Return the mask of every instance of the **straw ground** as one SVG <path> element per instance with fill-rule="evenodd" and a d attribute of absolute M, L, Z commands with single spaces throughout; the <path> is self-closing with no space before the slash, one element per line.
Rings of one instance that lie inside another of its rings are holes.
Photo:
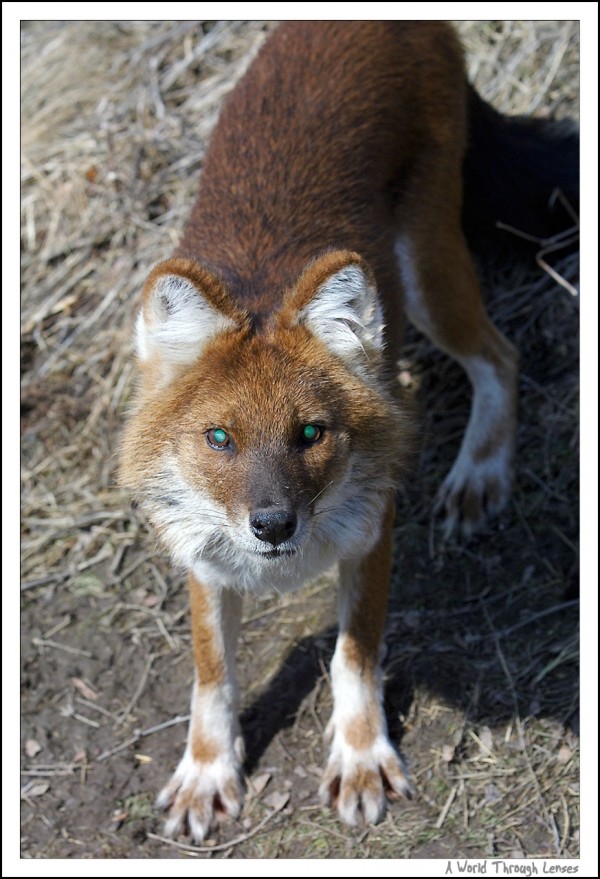
<path fill-rule="evenodd" d="M 132 323 L 138 293 L 150 266 L 169 255 L 189 211 L 210 132 L 220 105 L 273 24 L 261 22 L 26 22 L 22 29 L 22 856 L 27 858 L 328 857 L 374 858 L 579 856 L 577 733 L 578 343 L 577 255 L 554 244 L 545 257 L 553 275 L 535 263 L 487 266 L 484 282 L 493 318 L 522 351 L 521 402 L 516 488 L 511 504 L 494 529 L 472 543 L 442 545 L 430 512 L 435 491 L 453 458 L 468 411 L 468 388 L 462 373 L 414 332 L 408 337 L 401 379 L 415 390 L 422 412 L 422 449 L 399 492 L 395 567 L 386 645 L 387 707 L 392 733 L 411 765 L 418 794 L 412 802 L 394 805 L 378 827 L 348 830 L 318 804 L 315 793 L 324 756 L 322 733 L 330 708 L 327 668 L 334 643 L 335 587 L 323 580 L 296 596 L 247 603 L 239 666 L 244 699 L 243 725 L 248 745 L 248 799 L 239 824 L 221 827 L 201 849 L 165 841 L 152 801 L 181 755 L 192 669 L 183 572 L 173 569 L 115 479 L 115 450 L 134 382 Z M 472 76 L 483 95 L 504 111 L 578 116 L 578 29 L 575 22 L 460 22 Z"/>

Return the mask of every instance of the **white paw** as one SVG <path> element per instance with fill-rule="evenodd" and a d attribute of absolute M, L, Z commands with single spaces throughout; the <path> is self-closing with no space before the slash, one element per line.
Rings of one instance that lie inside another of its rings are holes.
<path fill-rule="evenodd" d="M 401 759 L 385 736 L 380 734 L 370 747 L 358 749 L 349 745 L 340 732 L 334 735 L 330 756 L 319 791 L 322 802 L 336 807 L 342 820 L 349 825 L 359 825 L 365 823 L 377 823 L 382 817 L 386 808 L 386 798 L 393 799 L 413 796 L 407 770 Z"/>
<path fill-rule="evenodd" d="M 169 782 L 162 790 L 157 799 L 157 808 L 168 812 L 165 828 L 166 836 L 173 837 L 185 833 L 188 828 L 194 841 L 198 843 L 202 841 L 216 820 L 221 820 L 225 817 L 238 818 L 243 800 L 243 793 L 240 781 L 238 764 L 226 755 L 218 757 L 209 763 L 200 763 L 186 754 Z"/>
<path fill-rule="evenodd" d="M 487 521 L 499 514 L 509 499 L 512 485 L 512 470 L 510 462 L 510 449 L 498 449 L 495 454 L 478 461 L 474 460 L 470 454 L 461 454 L 440 488 L 435 505 L 435 512 L 442 515 L 444 519 L 443 527 L 446 540 L 456 531 L 466 538 L 483 528 Z"/>

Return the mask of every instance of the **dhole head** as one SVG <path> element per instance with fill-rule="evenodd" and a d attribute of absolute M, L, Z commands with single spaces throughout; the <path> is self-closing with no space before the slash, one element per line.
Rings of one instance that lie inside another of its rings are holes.
<path fill-rule="evenodd" d="M 331 252 L 309 264 L 293 287 L 283 292 L 279 309 L 259 319 L 243 310 L 214 275 L 195 261 L 176 258 L 156 266 L 146 282 L 137 327 L 137 348 L 141 371 L 140 396 L 123 437 L 120 480 L 134 489 L 177 562 L 196 568 L 203 565 L 213 582 L 245 589 L 299 584 L 343 555 L 361 554 L 377 538 L 381 517 L 408 434 L 408 420 L 390 392 L 382 370 L 383 324 L 372 275 L 360 257 L 350 252 Z"/>

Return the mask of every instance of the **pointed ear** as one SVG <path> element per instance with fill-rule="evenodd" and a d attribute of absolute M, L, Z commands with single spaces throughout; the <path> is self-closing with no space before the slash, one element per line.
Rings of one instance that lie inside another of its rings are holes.
<path fill-rule="evenodd" d="M 158 264 L 150 274 L 144 287 L 142 305 L 136 324 L 136 342 L 137 352 L 142 363 L 158 360 L 164 373 L 170 375 L 174 367 L 191 364 L 197 359 L 208 342 L 220 332 L 238 328 L 244 324 L 246 318 L 244 313 L 236 309 L 219 280 L 201 265 L 191 260 L 176 258 Z"/>
<path fill-rule="evenodd" d="M 293 292 L 289 305 L 297 309 L 294 323 L 304 325 L 327 346 L 329 350 L 343 359 L 353 368 L 361 372 L 380 357 L 384 347 L 384 328 L 383 313 L 378 298 L 373 274 L 362 258 L 357 254 L 347 251 L 336 251 L 322 257 L 307 267 Z"/>

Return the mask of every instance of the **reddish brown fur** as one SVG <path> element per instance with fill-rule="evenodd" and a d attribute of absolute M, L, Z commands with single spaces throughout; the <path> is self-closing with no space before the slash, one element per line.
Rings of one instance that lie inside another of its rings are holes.
<path fill-rule="evenodd" d="M 335 255 L 306 269 L 328 247 L 358 252 L 372 268 L 386 315 L 388 365 L 393 368 L 402 336 L 401 288 L 393 243 L 406 226 L 415 235 L 428 279 L 424 295 L 437 295 L 441 346 L 456 352 L 478 349 L 484 315 L 458 224 L 460 205 L 459 168 L 465 140 L 465 89 L 462 52 L 453 30 L 443 22 L 360 22 L 292 22 L 278 28 L 224 107 L 207 154 L 197 200 L 177 252 L 178 258 L 156 267 L 146 286 L 146 296 L 157 276 L 171 270 L 195 281 L 209 301 L 236 321 L 241 331 L 218 340 L 200 361 L 164 392 L 155 396 L 157 363 L 145 363 L 140 419 L 133 419 L 124 439 L 122 481 L 138 486 L 161 447 L 188 431 L 190 460 L 195 468 L 192 431 L 200 431 L 202 400 L 190 405 L 200 385 L 206 384 L 205 401 L 227 397 L 245 370 L 241 348 L 250 364 L 254 355 L 246 313 L 252 313 L 252 326 L 260 329 L 284 301 L 279 326 L 287 322 L 294 308 L 306 303 L 325 276 L 341 259 Z M 265 399 L 279 412 L 287 397 L 277 398 L 278 364 L 264 355 L 266 371 L 248 384 L 258 413 L 264 412 Z M 279 339 L 296 350 L 309 342 L 300 332 Z M 467 285 L 449 275 L 457 259 L 464 260 Z M 318 369 L 324 353 L 311 339 L 308 356 Z M 404 428 L 393 446 L 399 451 L 408 433 Z M 222 498 L 228 495 L 227 485 L 219 480 Z M 272 326 L 263 342 L 275 341 Z M 425 73 L 419 59 L 429 60 Z M 337 407 L 337 394 L 329 397 Z"/>
<path fill-rule="evenodd" d="M 225 667 L 223 646 L 218 636 L 218 617 L 215 611 L 214 598 L 210 590 L 203 585 L 190 573 L 188 581 L 191 616 L 192 639 L 197 675 L 198 686 L 214 686 L 223 682 Z"/>
<path fill-rule="evenodd" d="M 378 663 L 378 652 L 386 617 L 388 587 L 392 558 L 392 529 L 394 514 L 394 505 L 390 502 L 379 540 L 371 553 L 361 560 L 357 577 L 359 588 L 356 600 L 350 615 L 343 643 L 344 656 L 349 666 L 360 671 L 361 675 L 373 679 Z"/>
<path fill-rule="evenodd" d="M 200 763 L 209 763 L 215 760 L 220 754 L 222 749 L 216 739 L 208 737 L 203 730 L 196 725 L 194 725 L 191 736 L 191 752 L 194 760 Z"/>
<path fill-rule="evenodd" d="M 274 310 L 286 288 L 293 286 L 308 262 L 328 247 L 359 252 L 373 270 L 386 313 L 390 356 L 395 360 L 403 332 L 398 301 L 398 272 L 393 250 L 399 222 L 432 232 L 423 215 L 441 215 L 434 244 L 428 239 L 425 254 L 433 260 L 448 219 L 457 228 L 460 207 L 459 168 L 465 140 L 465 88 L 462 52 L 453 30 L 444 22 L 291 22 L 280 26 L 224 106 L 206 157 L 199 195 L 176 253 L 205 261 L 221 275 L 239 304 L 262 315 Z"/>
<path fill-rule="evenodd" d="M 140 416 L 132 418 L 124 435 L 122 477 L 130 486 L 140 485 L 151 474 L 154 463 L 165 445 L 176 449 L 182 472 L 191 485 L 210 486 L 211 495 L 232 513 L 242 514 L 248 507 L 248 494 L 257 480 L 255 449 L 268 450 L 271 473 L 277 472 L 291 488 L 292 497 L 309 501 L 335 478 L 351 451 L 367 449 L 373 458 L 381 457 L 382 467 L 399 467 L 408 451 L 412 430 L 409 421 L 392 406 L 388 397 L 351 376 L 339 361 L 304 326 L 293 326 L 293 316 L 324 279 L 348 262 L 348 255 L 332 254 L 308 269 L 288 294 L 286 305 L 274 326 L 265 326 L 258 336 L 241 315 L 241 329 L 224 333 L 208 345 L 198 360 L 165 388 L 152 382 L 156 363 L 149 361 L 149 378 L 144 382 L 139 405 Z M 323 441 L 307 449 L 303 455 L 289 456 L 289 449 L 297 444 L 298 424 L 317 421 L 339 429 L 326 430 Z M 236 456 L 216 455 L 203 438 L 206 430 L 219 426 L 229 431 L 236 442 Z M 180 259 L 159 265 L 160 272 L 182 270 Z M 222 295 L 217 280 L 210 279 L 211 289 Z M 354 254 L 350 261 L 362 263 Z M 186 267 L 185 276 L 194 279 Z"/>
<path fill-rule="evenodd" d="M 481 357 L 510 389 L 514 380 L 514 351 L 486 317 L 472 263 L 460 229 L 461 167 L 466 135 L 466 93 L 462 52 L 453 30 L 443 22 L 288 22 L 277 30 L 224 106 L 205 161 L 199 194 L 175 257 L 153 269 L 143 293 L 146 321 L 154 320 L 150 302 L 159 277 L 170 274 L 187 279 L 213 308 L 230 319 L 230 327 L 208 340 L 194 361 L 166 366 L 154 352 L 142 365 L 140 396 L 124 438 L 120 479 L 141 493 L 168 489 L 172 471 L 156 481 L 156 470 L 168 455 L 176 459 L 180 483 L 212 498 L 226 512 L 227 523 L 248 526 L 248 510 L 277 506 L 280 497 L 302 512 L 346 471 L 349 460 L 368 460 L 373 480 L 373 536 L 378 532 L 381 509 L 410 440 L 409 422 L 394 390 L 393 374 L 403 334 L 402 290 L 397 243 L 408 242 L 420 291 L 426 332 L 441 347 L 458 358 Z M 342 568 L 347 610 L 341 645 L 343 687 L 353 676 L 363 695 L 362 711 L 345 712 L 341 726 L 346 745 L 366 758 L 346 774 L 335 764 L 327 769 L 325 786 L 352 811 L 352 799 L 366 798 L 375 816 L 384 785 L 397 794 L 407 788 L 402 766 L 393 754 L 369 760 L 369 745 L 386 737 L 381 711 L 377 671 L 391 565 L 393 504 L 389 501 L 377 544 L 360 560 L 360 545 Z M 357 266 L 375 283 L 384 311 L 387 345 L 384 358 L 374 355 L 367 381 L 297 319 L 329 277 L 349 265 Z M 227 673 L 222 623 L 214 618 L 209 583 L 200 584 L 191 576 L 192 631 L 199 686 L 219 689 L 225 703 Z M 213 761 L 217 745 L 198 722 L 192 723 L 191 748 L 195 761 Z M 463 503 L 467 517 L 478 518 L 483 497 L 466 489 L 448 503 Z M 303 447 L 299 440 L 299 425 L 325 425 L 321 440 Z M 212 815 L 213 804 L 187 794 L 182 809 Z M 231 445 L 217 452 L 206 442 L 210 430 L 224 429 Z M 502 429 L 481 438 L 477 454 L 489 456 Z M 514 423 L 514 406 L 507 414 L 510 431 Z"/>
<path fill-rule="evenodd" d="M 346 725 L 344 729 L 345 738 L 349 745 L 357 750 L 363 750 L 371 746 L 380 731 L 379 714 L 379 707 L 374 699 L 372 704 L 367 708 L 363 715 L 359 715 Z"/>

